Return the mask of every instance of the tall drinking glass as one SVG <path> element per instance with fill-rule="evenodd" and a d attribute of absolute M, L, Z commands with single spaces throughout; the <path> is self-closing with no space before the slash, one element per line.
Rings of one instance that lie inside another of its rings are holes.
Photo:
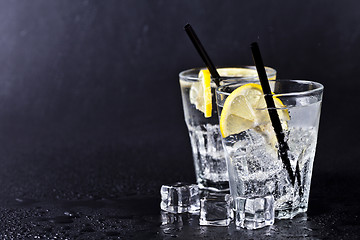
<path fill-rule="evenodd" d="M 199 77 L 200 68 L 196 68 L 183 71 L 179 74 L 179 78 L 181 90 L 185 121 L 188 129 L 190 138 L 197 182 L 200 188 L 218 191 L 227 191 L 229 188 L 228 179 L 229 181 L 223 147 L 221 141 L 221 136 L 219 132 L 219 124 L 217 114 L 215 92 L 216 86 L 214 82 L 211 83 L 212 103 L 212 114 L 210 118 L 205 118 L 203 113 L 196 108 L 192 100 L 200 81 Z M 237 76 L 237 81 L 250 81 L 258 78 L 255 66 L 244 66 L 242 67 L 218 68 L 219 73 L 222 77 L 231 77 Z M 276 79 L 276 72 L 273 68 L 266 67 L 266 71 L 269 79 Z M 229 78 L 229 80 L 226 79 L 222 82 L 233 81 Z"/>
<path fill-rule="evenodd" d="M 230 191 L 235 203 L 236 219 L 236 225 L 251 228 L 261 227 L 261 223 L 266 224 L 266 215 L 270 212 L 263 212 L 255 206 L 261 206 L 265 203 L 273 204 L 275 211 L 275 217 L 279 219 L 290 219 L 299 213 L 307 211 L 313 165 L 318 132 L 323 90 L 323 86 L 319 83 L 303 80 L 274 80 L 269 81 L 278 115 L 285 135 L 285 141 L 288 146 L 288 158 L 293 172 L 296 176 L 294 185 L 279 153 L 278 142 L 270 120 L 259 82 L 255 81 L 250 84 L 242 82 L 228 84 L 220 87 L 216 91 L 217 103 L 222 137 L 229 174 Z"/>

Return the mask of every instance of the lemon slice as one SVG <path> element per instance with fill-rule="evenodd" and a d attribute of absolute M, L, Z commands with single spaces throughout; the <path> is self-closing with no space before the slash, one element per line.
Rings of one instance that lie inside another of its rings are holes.
<path fill-rule="evenodd" d="M 258 78 L 258 74 L 256 68 L 244 68 L 246 67 L 240 68 L 233 67 L 231 68 L 218 68 L 217 70 L 220 76 L 227 77 L 232 77 L 251 78 Z M 274 74 L 267 77 L 270 80 L 275 80 L 276 78 L 276 74 Z"/>
<path fill-rule="evenodd" d="M 220 76 L 233 77 L 257 77 L 258 75 L 256 69 L 246 68 L 219 68 L 217 70 Z"/>
<path fill-rule="evenodd" d="M 209 70 L 205 69 L 200 71 L 198 76 L 199 80 L 199 81 L 195 82 L 191 87 L 189 95 L 190 99 L 190 103 L 195 105 L 196 109 L 204 113 L 205 118 L 207 118 L 211 117 L 212 113 L 212 105 L 211 84 L 211 76 Z"/>
<path fill-rule="evenodd" d="M 271 121 L 267 110 L 266 109 L 266 104 L 261 86 L 260 84 L 250 83 L 242 86 L 234 90 L 226 99 L 220 117 L 220 129 L 223 139 L 231 135 L 239 133 L 252 128 L 259 132 L 263 133 L 267 136 L 268 140 L 272 145 L 276 143 L 275 133 L 272 129 Z M 287 125 L 286 121 L 290 119 L 288 111 L 279 98 L 273 97 L 278 114 L 284 128 L 286 129 Z"/>

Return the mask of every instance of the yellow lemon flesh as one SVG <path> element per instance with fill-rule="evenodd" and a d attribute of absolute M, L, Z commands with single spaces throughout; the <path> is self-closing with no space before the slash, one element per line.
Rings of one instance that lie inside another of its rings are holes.
<path fill-rule="evenodd" d="M 256 69 L 244 68 L 219 68 L 217 70 L 220 76 L 231 77 L 257 77 L 258 75 Z"/>
<path fill-rule="evenodd" d="M 251 78 L 258 78 L 258 74 L 256 68 L 237 68 L 233 67 L 231 68 L 218 68 L 217 70 L 220 76 L 227 77 L 232 77 Z M 268 76 L 269 80 L 274 80 L 276 79 L 276 75 L 275 74 L 272 76 Z"/>
<path fill-rule="evenodd" d="M 195 105 L 196 109 L 204 113 L 205 118 L 207 118 L 211 117 L 212 113 L 212 104 L 211 83 L 211 76 L 209 70 L 205 69 L 207 70 L 201 70 L 198 77 L 199 81 L 195 82 L 191 87 L 189 95 L 190 95 L 190 103 Z"/>
<path fill-rule="evenodd" d="M 231 135 L 240 133 L 249 129 L 254 129 L 263 134 L 271 145 L 276 145 L 276 137 L 274 131 L 272 128 L 271 121 L 266 106 L 261 85 L 253 83 L 249 83 L 239 87 L 230 94 L 225 101 L 220 118 L 220 129 L 223 139 Z M 287 122 L 290 118 L 288 111 L 279 98 L 273 97 L 276 108 L 284 130 L 287 129 Z"/>

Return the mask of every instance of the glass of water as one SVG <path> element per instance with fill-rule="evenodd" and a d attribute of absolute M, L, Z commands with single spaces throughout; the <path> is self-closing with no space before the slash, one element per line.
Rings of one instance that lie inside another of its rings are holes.
<path fill-rule="evenodd" d="M 185 121 L 189 132 L 195 168 L 197 183 L 201 189 L 206 189 L 216 191 L 229 191 L 228 174 L 221 138 L 217 113 L 215 93 L 216 86 L 214 82 L 211 82 L 212 106 L 212 112 L 211 117 L 205 118 L 203 112 L 199 111 L 191 101 L 191 96 L 194 87 L 196 87 L 199 81 L 199 76 L 200 68 L 196 68 L 182 71 L 179 75 Z M 241 66 L 243 67 L 218 68 L 219 74 L 224 78 L 222 83 L 234 81 L 231 77 L 237 76 L 236 81 L 250 81 L 258 78 L 255 66 Z M 273 68 L 266 67 L 266 71 L 269 79 L 276 79 L 276 72 Z"/>
<path fill-rule="evenodd" d="M 319 83 L 303 80 L 274 80 L 269 82 L 273 93 L 272 95 L 285 137 L 285 141 L 288 147 L 287 153 L 290 166 L 295 177 L 295 182 L 292 181 L 279 152 L 278 142 L 268 114 L 261 86 L 258 81 L 233 83 L 221 86 L 216 91 L 218 112 L 222 137 L 229 174 L 230 191 L 233 198 L 236 215 L 236 225 L 252 229 L 271 224 L 268 218 L 271 214 L 270 209 L 274 208 L 275 219 L 288 219 L 307 211 L 311 179 L 317 139 L 323 90 L 323 86 Z"/>

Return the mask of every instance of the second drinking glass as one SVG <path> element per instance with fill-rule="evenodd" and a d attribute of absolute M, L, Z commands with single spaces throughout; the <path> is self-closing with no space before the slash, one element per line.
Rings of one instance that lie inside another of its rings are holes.
<path fill-rule="evenodd" d="M 211 90 L 211 102 L 212 108 L 210 116 L 205 117 L 204 112 L 200 111 L 203 104 L 202 99 L 202 90 L 201 81 L 203 76 L 199 76 L 201 69 L 197 68 L 183 71 L 179 74 L 179 78 L 181 90 L 185 121 L 189 132 L 195 168 L 197 183 L 201 189 L 206 189 L 216 191 L 229 191 L 229 180 L 226 163 L 224 155 L 224 151 L 221 140 L 221 135 L 219 129 L 219 123 L 217 113 L 215 93 L 216 86 L 214 82 L 210 82 Z M 222 84 L 233 80 L 225 78 L 227 77 L 236 77 L 236 81 L 250 81 L 258 78 L 255 66 L 244 66 L 242 67 L 220 68 L 217 69 L 221 77 L 224 77 Z M 266 71 L 269 79 L 276 79 L 276 70 L 267 67 Z"/>
<path fill-rule="evenodd" d="M 230 191 L 234 201 L 234 206 L 236 213 L 236 226 L 254 229 L 273 224 L 274 217 L 278 219 L 288 219 L 307 211 L 313 164 L 315 153 L 323 90 L 323 86 L 315 82 L 303 80 L 275 80 L 270 82 L 275 108 L 268 108 L 259 82 L 235 83 L 229 84 L 219 87 L 216 91 L 220 122 L 220 127 L 230 179 Z M 272 122 L 269 117 L 269 112 L 277 113 L 285 138 L 280 148 L 278 141 L 279 137 L 274 130 Z M 285 152 L 280 152 L 286 148 Z"/>

